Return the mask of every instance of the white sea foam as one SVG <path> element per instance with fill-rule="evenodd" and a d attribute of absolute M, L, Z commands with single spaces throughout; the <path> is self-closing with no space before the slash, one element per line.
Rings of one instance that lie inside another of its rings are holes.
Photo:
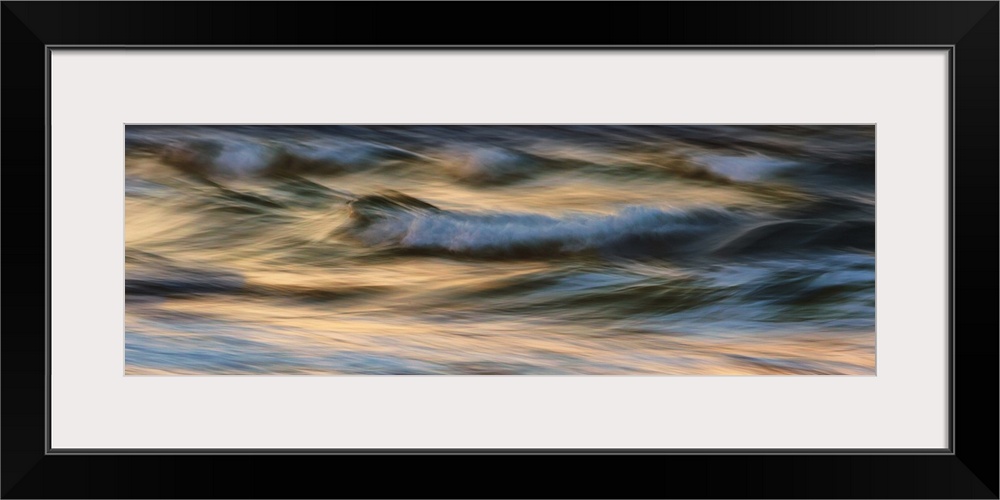
<path fill-rule="evenodd" d="M 703 155 L 692 158 L 694 162 L 700 164 L 713 173 L 720 175 L 735 181 L 759 181 L 781 173 L 795 167 L 801 167 L 801 164 L 788 160 L 774 158 L 762 155 L 739 156 Z"/>
<path fill-rule="evenodd" d="M 216 170 L 229 174 L 253 174 L 263 171 L 271 165 L 278 153 L 278 149 L 263 144 L 250 142 L 229 142 L 223 144 L 222 148 L 212 161 Z"/>
<path fill-rule="evenodd" d="M 457 158 L 453 161 L 448 163 L 447 167 L 450 173 L 461 180 L 477 183 L 484 183 L 508 180 L 529 175 L 538 168 L 538 160 L 529 155 L 508 149 L 493 147 L 488 148 L 480 148 L 456 154 Z"/>
<path fill-rule="evenodd" d="M 683 244 L 689 242 L 692 235 L 703 234 L 724 223 L 733 221 L 736 216 L 729 211 L 711 208 L 681 210 L 634 206 L 613 214 L 572 214 L 558 218 L 535 214 L 490 213 L 484 214 L 469 214 L 441 211 L 400 211 L 376 220 L 359 231 L 360 238 L 370 245 L 390 245 L 409 249 L 436 250 L 467 254 L 503 254 L 528 253 L 557 254 L 610 249 L 627 241 L 632 249 L 644 244 L 669 249 L 671 243 Z"/>

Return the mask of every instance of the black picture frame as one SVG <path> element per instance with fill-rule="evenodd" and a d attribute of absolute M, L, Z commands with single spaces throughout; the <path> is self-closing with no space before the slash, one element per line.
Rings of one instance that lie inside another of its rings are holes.
<path fill-rule="evenodd" d="M 993 300 L 997 297 L 999 120 L 998 1 L 982 2 L 752 2 L 478 3 L 175 2 L 2 2 L 2 136 L 4 255 L 9 270 L 2 319 L 2 497 L 7 498 L 173 498 L 472 497 L 904 498 L 998 498 L 998 323 Z M 51 50 L 110 47 L 152 51 L 157 48 L 348 47 L 537 48 L 647 48 L 846 48 L 850 49 L 944 47 L 950 52 L 952 85 L 951 246 L 951 436 L 949 450 L 907 453 L 854 451 L 758 452 L 687 450 L 683 453 L 528 451 L 379 452 L 342 454 L 285 452 L 165 452 L 53 453 L 48 440 L 48 162 L 48 58 Z"/>

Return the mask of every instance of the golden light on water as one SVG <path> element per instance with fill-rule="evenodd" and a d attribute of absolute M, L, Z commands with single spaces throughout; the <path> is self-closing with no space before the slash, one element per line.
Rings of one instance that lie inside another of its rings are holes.
<path fill-rule="evenodd" d="M 347 128 L 266 130 L 249 128 L 131 127 L 126 165 L 126 374 L 519 375 L 683 375 L 874 374 L 874 131 L 869 128 L 614 128 L 595 127 L 584 136 L 557 128 Z M 838 161 L 818 159 L 815 143 Z M 727 149 L 720 135 L 730 134 L 736 146 Z"/>

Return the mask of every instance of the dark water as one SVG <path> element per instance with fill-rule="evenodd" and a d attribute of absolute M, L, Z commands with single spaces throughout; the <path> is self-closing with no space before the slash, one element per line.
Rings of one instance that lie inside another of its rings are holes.
<path fill-rule="evenodd" d="M 126 373 L 135 374 L 869 374 L 874 373 L 875 283 L 875 143 L 873 126 L 129 126 L 126 130 Z"/>

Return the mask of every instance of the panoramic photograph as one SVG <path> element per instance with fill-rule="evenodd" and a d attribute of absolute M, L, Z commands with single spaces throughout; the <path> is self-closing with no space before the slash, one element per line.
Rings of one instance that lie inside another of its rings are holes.
<path fill-rule="evenodd" d="M 876 149 L 875 125 L 553 125 L 126 125 L 124 143 L 125 262 L 124 371 L 126 375 L 875 375 Z"/>

